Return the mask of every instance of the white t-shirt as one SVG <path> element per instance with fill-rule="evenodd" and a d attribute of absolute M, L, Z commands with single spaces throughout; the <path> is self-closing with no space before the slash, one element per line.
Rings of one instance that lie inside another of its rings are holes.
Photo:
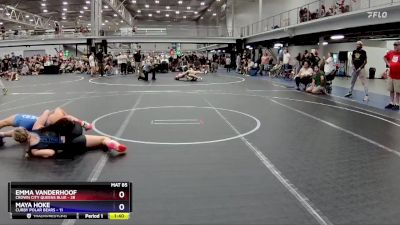
<path fill-rule="evenodd" d="M 283 64 L 289 64 L 291 55 L 288 53 L 284 53 L 283 58 Z"/>
<path fill-rule="evenodd" d="M 122 55 L 120 55 L 117 57 L 117 61 L 118 65 L 122 64 L 122 60 L 120 59 L 122 59 Z"/>
<path fill-rule="evenodd" d="M 333 58 L 332 57 L 328 57 L 330 58 L 326 59 L 324 67 L 324 71 L 326 75 L 329 75 L 334 69 L 335 71 L 335 66 L 333 60 Z"/>
<path fill-rule="evenodd" d="M 248 64 L 248 67 L 251 68 L 254 66 L 254 62 L 252 61 L 251 60 Z"/>
<path fill-rule="evenodd" d="M 93 55 L 90 55 L 89 59 L 89 63 L 91 67 L 95 66 L 95 60 Z"/>
<path fill-rule="evenodd" d="M 304 76 L 311 76 L 313 73 L 313 69 L 311 68 L 305 69 L 307 68 L 302 67 L 300 71 L 299 70 L 299 75 Z"/>
<path fill-rule="evenodd" d="M 121 65 L 122 64 L 126 64 L 128 59 L 126 55 L 125 56 L 124 54 L 120 56 Z"/>

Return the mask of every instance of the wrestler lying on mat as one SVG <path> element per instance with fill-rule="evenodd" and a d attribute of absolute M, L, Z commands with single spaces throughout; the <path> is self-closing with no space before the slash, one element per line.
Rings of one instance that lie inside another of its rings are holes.
<path fill-rule="evenodd" d="M 72 158 L 77 155 L 80 155 L 86 152 L 90 149 L 97 148 L 95 149 L 104 148 L 110 153 L 115 156 L 125 154 L 127 149 L 125 145 L 119 143 L 105 136 L 83 135 L 83 130 L 81 126 L 71 121 L 67 118 L 63 118 L 50 125 L 45 127 L 45 123 L 48 118 L 42 115 L 33 126 L 32 131 L 29 131 L 24 128 L 19 128 L 6 132 L 0 132 L 1 137 L 12 137 L 16 141 L 27 146 L 26 151 L 26 157 L 51 158 L 51 157 L 64 158 Z"/>
<path fill-rule="evenodd" d="M 62 108 L 59 107 L 52 111 L 46 109 L 42 114 L 42 116 L 47 118 L 45 124 L 47 126 L 53 124 L 60 119 L 65 118 L 72 122 L 77 124 L 81 126 L 86 130 L 92 130 L 92 125 L 85 121 L 81 120 L 66 113 Z M 15 127 L 20 127 L 24 128 L 29 131 L 31 131 L 34 125 L 38 121 L 38 117 L 34 115 L 24 114 L 17 114 L 10 116 L 6 119 L 0 120 L 0 129 L 8 126 Z M 5 145 L 0 135 L 0 146 Z"/>

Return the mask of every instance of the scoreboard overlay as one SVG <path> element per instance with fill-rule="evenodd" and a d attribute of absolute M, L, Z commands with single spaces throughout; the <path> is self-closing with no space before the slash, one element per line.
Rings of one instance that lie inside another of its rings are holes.
<path fill-rule="evenodd" d="M 129 219 L 132 208 L 132 182 L 8 182 L 8 212 L 10 212 L 12 219 L 100 219 L 123 220 Z"/>

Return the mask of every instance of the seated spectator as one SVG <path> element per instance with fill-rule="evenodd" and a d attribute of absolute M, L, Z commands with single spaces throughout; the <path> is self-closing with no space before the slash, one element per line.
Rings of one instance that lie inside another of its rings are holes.
<path fill-rule="evenodd" d="M 321 9 L 319 13 L 319 17 L 325 17 L 327 12 L 326 11 L 325 5 L 322 4 L 321 7 Z"/>
<path fill-rule="evenodd" d="M 326 82 L 325 78 L 325 74 L 319 68 L 319 66 L 314 66 L 314 69 L 312 78 L 312 82 L 310 86 L 306 89 L 306 92 L 314 94 L 324 94 L 325 92 L 325 82 Z"/>
<path fill-rule="evenodd" d="M 24 75 L 29 75 L 30 74 L 29 67 L 27 63 L 25 63 L 22 65 L 21 74 L 21 75 L 26 76 Z"/>
<path fill-rule="evenodd" d="M 312 81 L 313 70 L 310 66 L 310 62 L 309 61 L 305 61 L 302 68 L 300 70 L 298 74 L 296 75 L 295 80 L 297 88 L 297 90 L 300 90 L 300 86 L 299 88 L 300 83 L 304 84 L 305 86 L 304 90 L 306 90 L 307 85 L 311 83 Z"/>

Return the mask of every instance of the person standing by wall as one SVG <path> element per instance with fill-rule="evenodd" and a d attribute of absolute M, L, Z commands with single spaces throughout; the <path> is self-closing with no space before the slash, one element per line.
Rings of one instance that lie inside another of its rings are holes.
<path fill-rule="evenodd" d="M 136 73 L 140 78 L 142 70 L 141 66 L 142 68 L 141 60 L 142 58 L 140 50 L 138 50 L 134 55 L 135 65 L 135 69 Z"/>
<path fill-rule="evenodd" d="M 261 56 L 260 69 L 259 73 L 262 77 L 263 75 L 263 71 L 266 70 L 267 66 L 268 66 L 270 57 L 269 57 L 268 53 L 264 53 L 262 57 Z"/>
<path fill-rule="evenodd" d="M 384 60 L 389 69 L 388 89 L 390 93 L 390 100 L 391 102 L 384 108 L 389 109 L 390 109 L 398 111 L 400 108 L 399 109 L 400 97 L 400 41 L 396 41 L 394 44 L 394 50 L 389 52 L 384 56 Z"/>
<path fill-rule="evenodd" d="M 368 93 L 368 84 L 366 78 L 366 74 L 365 67 L 367 63 L 367 54 L 365 50 L 363 48 L 363 43 L 359 40 L 356 44 L 356 50 L 353 51 L 352 57 L 353 71 L 352 76 L 351 85 L 349 93 L 344 96 L 347 97 L 351 97 L 353 92 L 354 86 L 358 78 L 359 78 L 361 82 L 364 87 L 365 95 L 363 101 L 367 101 L 369 100 Z"/>
<path fill-rule="evenodd" d="M 95 55 L 94 52 L 91 52 L 90 56 L 89 57 L 89 62 L 91 77 L 93 77 L 95 75 L 96 71 Z"/>
<path fill-rule="evenodd" d="M 127 75 L 127 66 L 128 58 L 125 52 L 122 52 L 120 56 L 121 66 L 121 74 L 123 75 Z"/>
<path fill-rule="evenodd" d="M 240 73 L 241 63 L 241 54 L 239 53 L 236 58 L 236 70 L 239 74 Z"/>
<path fill-rule="evenodd" d="M 103 51 L 101 48 L 98 53 L 96 55 L 97 63 L 99 68 L 100 76 L 103 77 L 104 75 L 104 58 Z"/>
<path fill-rule="evenodd" d="M 225 60 L 225 64 L 228 74 L 230 72 L 231 68 L 231 60 L 230 56 L 227 56 Z"/>
<path fill-rule="evenodd" d="M 4 25 L 2 25 L 0 29 L 1 31 L 1 35 L 3 40 L 5 40 L 5 35 L 6 31 Z"/>
<path fill-rule="evenodd" d="M 285 48 L 283 55 L 283 61 L 284 69 L 287 70 L 288 70 L 290 61 L 291 60 L 291 56 L 287 48 Z"/>

